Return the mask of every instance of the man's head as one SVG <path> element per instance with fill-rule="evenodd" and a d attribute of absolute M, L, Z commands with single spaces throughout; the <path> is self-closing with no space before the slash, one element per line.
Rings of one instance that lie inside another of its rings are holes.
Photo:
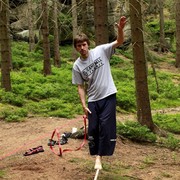
<path fill-rule="evenodd" d="M 88 38 L 85 34 L 81 33 L 83 34 L 78 34 L 74 39 L 74 46 L 77 51 L 78 52 L 80 53 L 82 58 L 84 59 L 88 57 L 89 51 L 89 46 L 90 42 Z"/>
<path fill-rule="evenodd" d="M 89 39 L 86 34 L 82 33 L 79 34 L 78 33 L 74 39 L 74 47 L 76 48 L 77 43 L 80 43 L 87 42 L 87 43 L 89 47 L 90 43 Z"/>

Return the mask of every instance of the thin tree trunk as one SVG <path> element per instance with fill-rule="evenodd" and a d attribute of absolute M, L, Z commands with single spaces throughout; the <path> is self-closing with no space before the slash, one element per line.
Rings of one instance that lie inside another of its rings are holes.
<path fill-rule="evenodd" d="M 76 0 L 72 0 L 72 19 L 73 33 L 73 40 L 78 33 L 78 29 L 77 16 L 77 1 Z M 73 48 L 72 57 L 74 59 L 76 59 L 78 55 L 77 51 Z"/>
<path fill-rule="evenodd" d="M 88 18 L 87 13 L 88 15 L 87 8 L 87 0 L 83 0 L 82 5 L 82 31 L 86 34 L 87 34 L 87 30 Z"/>
<path fill-rule="evenodd" d="M 180 1 L 178 0 L 176 0 L 176 59 L 175 66 L 178 68 L 180 68 L 180 10 L 179 12 L 180 6 Z"/>
<path fill-rule="evenodd" d="M 94 14 L 95 30 L 95 39 L 96 45 L 98 45 L 106 43 L 109 41 L 108 28 L 108 15 L 107 0 L 94 0 Z"/>
<path fill-rule="evenodd" d="M 43 72 L 45 76 L 51 74 L 51 70 L 50 55 L 50 51 L 49 34 L 48 17 L 48 5 L 46 0 L 41 0 L 43 15 L 42 13 L 42 18 L 43 20 L 41 30 L 42 30 L 43 42 L 43 49 L 44 61 Z"/>
<path fill-rule="evenodd" d="M 59 44 L 59 35 L 58 20 L 58 16 L 57 12 L 58 12 L 57 4 L 57 0 L 53 0 L 53 11 L 54 19 L 53 17 L 54 21 L 53 19 L 54 25 L 54 64 L 56 67 L 60 67 L 61 66 L 60 59 Z"/>
<path fill-rule="evenodd" d="M 159 0 L 159 15 L 160 19 L 159 17 L 160 21 L 160 43 L 159 52 L 163 52 L 167 51 L 167 49 L 166 44 L 167 44 L 165 39 L 164 24 L 164 19 L 163 6 L 164 2 L 163 4 L 163 0 Z"/>
<path fill-rule="evenodd" d="M 34 24 L 33 17 L 33 13 L 32 2 L 33 4 L 32 0 L 27 0 L 28 6 L 28 18 L 29 32 L 29 50 L 30 52 L 34 50 L 35 45 L 34 32 Z"/>
<path fill-rule="evenodd" d="M 10 76 L 11 66 L 11 58 L 12 60 L 11 51 L 10 41 L 9 24 L 9 1 L 7 0 L 1 0 L 0 3 L 0 35 L 1 53 L 1 85 L 5 90 L 6 91 L 11 91 L 11 80 Z"/>
<path fill-rule="evenodd" d="M 152 117 L 150 104 L 148 87 L 147 80 L 146 61 L 145 57 L 144 44 L 143 31 L 142 20 L 141 7 L 140 0 L 129 0 L 130 6 L 130 14 L 131 30 L 133 49 L 134 68 L 135 78 L 136 92 L 137 112 L 137 117 L 140 124 L 145 125 L 154 132 L 158 133 L 159 130 L 155 125 L 152 120 Z"/>

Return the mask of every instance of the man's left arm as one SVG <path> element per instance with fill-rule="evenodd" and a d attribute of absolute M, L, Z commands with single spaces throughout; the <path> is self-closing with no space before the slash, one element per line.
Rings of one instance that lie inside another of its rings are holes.
<path fill-rule="evenodd" d="M 119 21 L 119 25 L 117 22 L 116 25 L 118 29 L 117 39 L 113 42 L 112 41 L 113 46 L 113 50 L 114 49 L 119 46 L 124 42 L 124 34 L 123 30 L 126 23 L 126 17 L 124 16 L 122 16 Z"/>

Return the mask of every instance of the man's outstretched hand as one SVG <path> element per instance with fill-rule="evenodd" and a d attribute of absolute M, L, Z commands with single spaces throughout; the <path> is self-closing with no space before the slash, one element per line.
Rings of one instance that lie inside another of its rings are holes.
<path fill-rule="evenodd" d="M 126 17 L 124 16 L 122 16 L 119 21 L 119 24 L 117 23 L 114 24 L 118 27 L 118 30 L 122 30 L 124 27 L 127 21 L 126 22 Z"/>

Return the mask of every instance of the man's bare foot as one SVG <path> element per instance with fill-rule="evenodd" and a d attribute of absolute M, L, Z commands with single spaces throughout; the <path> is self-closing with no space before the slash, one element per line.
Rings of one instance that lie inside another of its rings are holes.
<path fill-rule="evenodd" d="M 101 160 L 101 156 L 98 155 L 96 158 L 94 169 L 98 169 L 101 170 L 102 168 Z"/>

